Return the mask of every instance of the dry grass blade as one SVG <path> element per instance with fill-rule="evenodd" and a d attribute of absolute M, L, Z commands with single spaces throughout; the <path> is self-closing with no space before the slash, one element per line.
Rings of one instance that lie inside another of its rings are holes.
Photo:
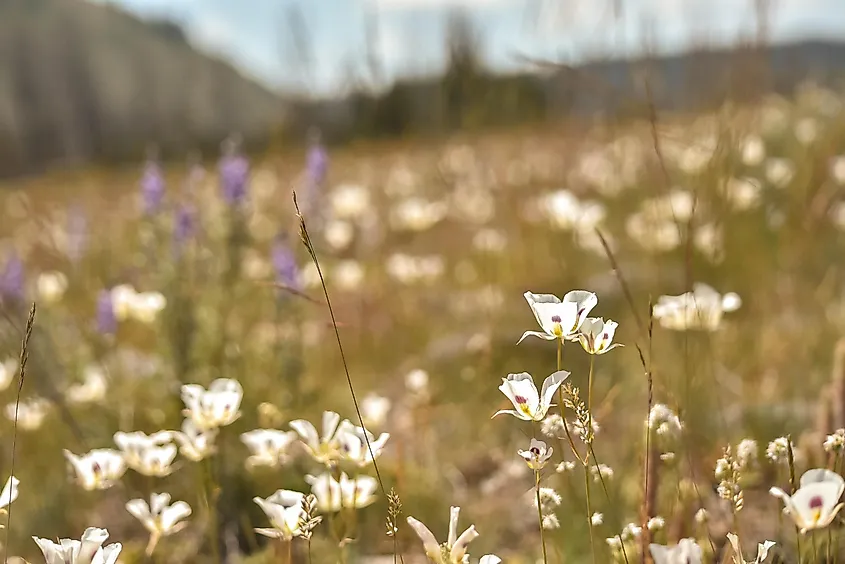
<path fill-rule="evenodd" d="M 614 255 L 601 231 L 597 228 L 595 231 L 600 240 L 601 244 L 616 277 L 619 283 L 627 302 L 634 316 L 638 329 L 641 334 L 645 331 L 645 327 L 637 308 L 630 288 L 624 276 Z"/>
<path fill-rule="evenodd" d="M 323 291 L 325 300 L 329 311 L 349 390 L 355 409 L 358 421 L 362 429 L 366 428 L 349 371 L 339 332 L 338 325 L 331 303 L 324 276 L 317 257 L 303 216 L 299 208 L 295 191 L 293 191 L 293 202 L 299 222 L 300 238 L 308 251 L 317 271 Z M 381 490 L 386 499 L 389 498 L 389 493 L 383 482 L 368 434 L 365 431 L 363 435 L 371 458 L 378 483 Z M 400 553 L 400 561 L 404 563 Z"/>
<path fill-rule="evenodd" d="M 10 466 L 10 480 L 14 473 L 17 434 L 18 412 L 21 394 L 26 374 L 26 365 L 28 360 L 29 354 L 28 346 L 34 324 L 36 313 L 36 305 L 33 301 L 29 312 L 22 341 L 19 359 L 18 386 L 15 405 L 12 448 Z M 10 532 L 12 511 L 12 504 L 9 503 L 7 511 L 6 534 L 4 545 L 4 561 L 8 559 L 9 536 Z"/>

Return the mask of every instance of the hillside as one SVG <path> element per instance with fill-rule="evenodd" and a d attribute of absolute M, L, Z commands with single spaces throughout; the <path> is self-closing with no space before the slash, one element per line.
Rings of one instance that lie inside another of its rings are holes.
<path fill-rule="evenodd" d="M 704 49 L 678 54 L 651 57 L 593 61 L 574 67 L 534 61 L 543 72 L 494 76 L 472 62 L 472 54 L 460 54 L 443 76 L 404 79 L 379 96 L 357 92 L 344 99 L 316 103 L 309 101 L 292 102 L 291 121 L 286 131 L 297 136 L 317 122 L 330 139 L 343 140 L 363 136 L 385 136 L 415 134 L 441 134 L 460 129 L 490 126 L 507 126 L 534 121 L 588 118 L 597 115 L 612 117 L 645 116 L 649 112 L 644 85 L 647 76 L 654 105 L 660 111 L 694 112 L 716 107 L 728 100 L 751 103 L 761 95 L 772 92 L 789 96 L 802 81 L 809 80 L 841 89 L 845 75 L 845 42 L 806 41 L 772 46 L 760 50 L 749 46 L 718 49 Z"/>
<path fill-rule="evenodd" d="M 146 144 L 156 141 L 164 150 L 179 154 L 198 146 L 215 147 L 221 138 L 236 129 L 248 139 L 260 141 L 282 117 L 280 100 L 266 89 L 240 75 L 232 66 L 195 51 L 175 24 L 145 22 L 110 7 L 87 3 L 81 0 L 1 0 L 0 5 L 0 176 L 36 171 L 48 165 L 89 161 L 92 157 L 115 158 L 138 158 Z"/>

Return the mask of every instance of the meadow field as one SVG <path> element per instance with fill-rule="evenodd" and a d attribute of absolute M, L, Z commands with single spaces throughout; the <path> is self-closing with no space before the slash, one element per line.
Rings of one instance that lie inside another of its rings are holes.
<path fill-rule="evenodd" d="M 773 96 L 749 107 L 727 105 L 709 115 L 661 115 L 658 120 L 548 126 L 456 136 L 446 141 L 375 142 L 309 154 L 279 150 L 243 156 L 231 142 L 225 155 L 200 161 L 57 171 L 2 184 L 0 246 L 2 445 L 0 470 L 14 489 L 0 496 L 10 526 L 0 536 L 7 558 L 66 563 L 44 539 L 79 539 L 88 526 L 107 529 L 110 544 L 93 562 L 425 562 L 451 563 L 640 562 L 738 562 L 727 535 L 736 534 L 748 559 L 763 541 L 774 541 L 766 562 L 835 562 L 843 549 L 838 511 L 845 432 L 845 274 L 845 96 L 808 83 L 791 100 Z M 86 542 L 95 548 L 106 539 L 92 528 Z M 456 532 L 450 507 L 461 507 Z"/>

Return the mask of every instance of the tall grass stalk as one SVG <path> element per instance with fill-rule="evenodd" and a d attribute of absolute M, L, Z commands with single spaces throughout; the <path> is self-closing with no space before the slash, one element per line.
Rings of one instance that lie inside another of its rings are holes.
<path fill-rule="evenodd" d="M 33 330 L 37 307 L 35 302 L 33 302 L 29 312 L 26 324 L 19 357 L 18 384 L 15 403 L 14 414 L 12 449 L 10 464 L 10 480 L 14 473 L 17 440 L 18 420 L 18 414 L 22 390 L 26 375 L 26 366 L 29 356 L 29 341 Z M 7 514 L 3 561 L 6 562 L 8 558 L 9 536 L 11 527 L 12 503 L 9 503 L 7 507 Z"/>
<path fill-rule="evenodd" d="M 329 312 L 346 379 L 350 394 L 360 426 L 366 428 L 351 378 L 342 343 L 335 314 L 331 302 L 325 279 L 310 236 L 307 227 L 305 219 L 299 207 L 295 190 L 292 195 L 294 205 L 299 222 L 300 237 L 309 254 L 316 268 Z M 367 433 L 362 433 L 371 459 L 378 483 L 383 495 L 387 498 L 388 492 L 385 486 Z M 404 558 L 400 553 L 399 560 L 404 564 Z"/>

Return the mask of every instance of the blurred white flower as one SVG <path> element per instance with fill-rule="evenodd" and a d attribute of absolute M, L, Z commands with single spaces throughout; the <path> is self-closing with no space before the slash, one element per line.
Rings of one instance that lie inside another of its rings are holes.
<path fill-rule="evenodd" d="M 786 513 L 792 518 L 802 534 L 812 530 L 827 527 L 833 520 L 843 506 L 839 501 L 845 488 L 845 479 L 834 472 L 824 469 L 812 469 L 804 473 L 800 480 L 800 486 L 791 496 L 779 488 L 774 487 L 770 489 L 770 493 L 784 502 Z"/>
<path fill-rule="evenodd" d="M 741 152 L 741 159 L 744 165 L 752 167 L 762 163 L 766 156 L 766 148 L 763 139 L 757 135 L 753 134 L 748 136 L 742 141 Z"/>
<path fill-rule="evenodd" d="M 2 491 L 0 491 L 0 514 L 4 514 L 7 513 L 6 508 L 18 498 L 18 488 L 21 481 L 14 476 L 10 476 L 4 485 Z M 0 524 L 0 528 L 4 528 L 4 526 Z"/>
<path fill-rule="evenodd" d="M 532 376 L 528 373 L 509 374 L 498 388 L 513 404 L 515 410 L 500 410 L 495 413 L 494 417 L 501 414 L 510 414 L 522 420 L 533 421 L 543 421 L 551 405 L 554 394 L 560 386 L 569 376 L 571 372 L 563 371 L 557 371 L 546 378 L 542 386 L 542 391 L 538 392 Z"/>
<path fill-rule="evenodd" d="M 246 461 L 247 468 L 252 468 L 260 466 L 265 466 L 276 468 L 286 463 L 289 459 L 288 451 L 291 445 L 299 437 L 295 431 L 284 431 L 273 429 L 256 429 L 242 434 L 240 439 L 248 448 L 251 454 Z"/>
<path fill-rule="evenodd" d="M 483 228 L 474 235 L 472 241 L 473 248 L 480 251 L 494 253 L 499 253 L 505 250 L 507 243 L 507 236 L 503 231 L 492 228 Z"/>
<path fill-rule="evenodd" d="M 368 190 L 364 186 L 351 184 L 345 184 L 335 188 L 330 194 L 330 206 L 334 217 L 341 219 L 354 219 L 360 217 L 370 210 L 370 195 Z"/>
<path fill-rule="evenodd" d="M 758 549 L 754 562 L 747 561 L 743 558 L 738 536 L 732 533 L 726 533 L 734 553 L 734 564 L 761 564 L 766 560 L 769 551 L 776 543 L 768 540 L 758 544 Z"/>
<path fill-rule="evenodd" d="M 437 255 L 421 256 L 414 256 L 401 253 L 393 253 L 387 260 L 385 265 L 387 273 L 394 279 L 403 284 L 409 284 L 419 282 L 432 283 L 441 277 L 445 269 L 445 264 L 443 258 Z"/>
<path fill-rule="evenodd" d="M 845 155 L 840 155 L 832 158 L 830 162 L 830 176 L 837 184 L 841 185 L 845 184 Z"/>
<path fill-rule="evenodd" d="M 755 466 L 758 460 L 758 446 L 756 441 L 752 439 L 744 439 L 737 445 L 736 454 L 736 458 L 738 463 L 741 468 L 749 468 Z"/>
<path fill-rule="evenodd" d="M 107 391 L 107 381 L 105 373 L 103 369 L 96 365 L 90 365 L 85 368 L 83 375 L 83 383 L 71 385 L 66 392 L 66 397 L 69 403 L 74 404 L 81 404 L 99 402 L 104 399 Z"/>
<path fill-rule="evenodd" d="M 30 398 L 20 400 L 19 404 L 13 403 L 6 405 L 5 410 L 6 417 L 11 421 L 15 421 L 17 412 L 17 425 L 19 429 L 26 431 L 32 431 L 40 428 L 50 408 L 50 402 L 42 398 Z"/>
<path fill-rule="evenodd" d="M 114 438 L 115 443 L 123 454 L 126 464 L 135 471 L 144 475 L 162 477 L 170 474 L 173 470 L 171 465 L 177 454 L 177 447 L 172 442 L 172 433 L 168 431 L 161 431 L 148 436 L 144 432 L 137 431 L 132 433 L 116 432 Z"/>
<path fill-rule="evenodd" d="M 14 358 L 9 358 L 0 363 L 0 391 L 7 389 L 17 374 L 19 363 L 18 359 Z"/>
<path fill-rule="evenodd" d="M 590 521 L 593 526 L 599 526 L 603 524 L 603 514 L 597 512 L 592 514 Z"/>
<path fill-rule="evenodd" d="M 152 323 L 160 312 L 166 307 L 166 299 L 160 292 L 137 292 L 131 285 L 123 284 L 114 287 L 110 290 L 113 310 L 116 318 L 121 321 L 131 319 L 144 323 Z"/>
<path fill-rule="evenodd" d="M 391 408 L 391 401 L 387 398 L 374 393 L 370 393 L 362 399 L 360 406 L 363 420 L 368 427 L 382 427 L 385 423 Z"/>
<path fill-rule="evenodd" d="M 823 445 L 824 450 L 827 452 L 841 453 L 845 444 L 845 429 L 837 429 L 833 434 L 827 435 Z"/>
<path fill-rule="evenodd" d="M 680 245 L 681 239 L 678 227 L 672 220 L 651 220 L 644 214 L 639 212 L 629 216 L 626 221 L 625 228 L 627 235 L 645 250 L 653 252 L 665 252 L 676 248 Z"/>
<path fill-rule="evenodd" d="M 582 324 L 579 331 L 578 336 L 583 349 L 590 354 L 603 354 L 613 349 L 622 345 L 617 343 L 611 344 L 618 326 L 617 322 L 610 320 L 605 321 L 603 318 L 586 318 Z"/>
<path fill-rule="evenodd" d="M 61 539 L 58 544 L 46 538 L 32 537 L 43 554 L 47 564 L 115 564 L 122 548 L 121 543 L 113 543 L 103 547 L 103 543 L 107 540 L 110 533 L 105 529 L 90 527 L 84 531 L 81 540 L 67 539 Z"/>
<path fill-rule="evenodd" d="M 726 181 L 724 189 L 723 196 L 735 211 L 745 211 L 755 207 L 760 203 L 762 189 L 759 180 L 751 177 L 735 178 L 731 177 Z"/>
<path fill-rule="evenodd" d="M 215 443 L 218 431 L 216 427 L 205 429 L 198 428 L 192 419 L 185 419 L 182 424 L 181 431 L 176 431 L 172 432 L 172 437 L 179 446 L 179 450 L 181 454 L 190 460 L 197 462 L 202 460 L 213 454 L 216 450 Z"/>
<path fill-rule="evenodd" d="M 151 493 L 149 506 L 144 499 L 133 499 L 126 503 L 126 510 L 141 522 L 150 534 L 149 541 L 146 550 L 146 555 L 151 555 L 162 537 L 172 535 L 184 528 L 188 524 L 183 520 L 192 514 L 192 510 L 188 503 L 181 501 L 170 504 L 171 496 L 167 493 Z"/>
<path fill-rule="evenodd" d="M 702 548 L 691 538 L 680 539 L 678 545 L 666 546 L 650 543 L 649 548 L 655 564 L 702 564 Z"/>
<path fill-rule="evenodd" d="M 707 223 L 698 226 L 694 231 L 693 241 L 696 248 L 712 263 L 718 263 L 722 261 L 724 257 L 724 246 L 721 228 L 712 223 Z"/>
<path fill-rule="evenodd" d="M 663 328 L 681 331 L 692 329 L 701 329 L 715 331 L 719 326 L 723 313 L 734 311 L 740 307 L 742 301 L 736 293 L 721 295 L 708 285 L 696 282 L 692 291 L 678 296 L 661 296 L 653 308 L 653 314 Z"/>
<path fill-rule="evenodd" d="M 364 475 L 358 476 L 350 479 L 345 472 L 340 474 L 340 479 L 336 480 L 329 472 L 316 477 L 309 475 L 304 478 L 312 487 L 312 493 L 316 496 L 318 508 L 323 512 L 332 513 L 343 509 L 362 508 L 372 504 L 375 500 L 375 493 L 378 487 L 377 479 Z"/>
<path fill-rule="evenodd" d="M 350 259 L 338 262 L 335 266 L 332 273 L 333 280 L 340 289 L 350 291 L 359 288 L 364 279 L 365 272 L 360 263 L 354 260 Z"/>
<path fill-rule="evenodd" d="M 603 480 L 607 480 L 612 479 L 614 475 L 614 471 L 610 466 L 603 464 L 598 464 L 600 465 L 590 467 L 590 471 L 594 481 L 596 482 L 600 482 Z"/>
<path fill-rule="evenodd" d="M 41 302 L 47 304 L 52 304 L 57 302 L 63 297 L 68 285 L 67 277 L 63 273 L 56 271 L 40 273 L 36 281 L 37 294 Z"/>
<path fill-rule="evenodd" d="M 191 419 L 198 429 L 203 430 L 229 425 L 240 417 L 239 410 L 243 395 L 243 389 L 239 382 L 232 379 L 220 378 L 213 381 L 207 390 L 200 385 L 194 384 L 183 385 L 181 389 L 181 396 L 185 406 L 182 414 Z"/>
<path fill-rule="evenodd" d="M 657 222 L 664 221 L 670 221 L 680 223 L 687 223 L 692 216 L 695 206 L 695 195 L 690 191 L 674 188 L 667 195 L 652 199 L 643 203 L 642 208 L 646 216 Z"/>
<path fill-rule="evenodd" d="M 341 220 L 333 220 L 326 225 L 323 235 L 328 245 L 335 251 L 339 251 L 347 248 L 353 239 L 354 233 L 354 229 L 351 223 Z"/>
<path fill-rule="evenodd" d="M 428 393 L 429 377 L 428 373 L 424 370 L 420 369 L 414 369 L 405 376 L 405 385 L 409 392 L 419 397 L 427 397 Z"/>
<path fill-rule="evenodd" d="M 621 551 L 623 544 L 621 537 L 617 535 L 613 537 L 609 537 L 605 539 L 606 543 L 611 550 L 615 553 Z"/>
<path fill-rule="evenodd" d="M 256 528 L 255 532 L 264 536 L 288 541 L 300 535 L 300 522 L 304 515 L 302 504 L 304 494 L 295 491 L 279 489 L 268 498 L 253 497 L 253 501 L 262 509 L 269 520 L 272 528 Z"/>
<path fill-rule="evenodd" d="M 776 187 L 782 188 L 789 184 L 795 173 L 795 167 L 788 159 L 782 158 L 768 158 L 765 163 L 765 175 L 767 180 Z"/>
<path fill-rule="evenodd" d="M 647 426 L 658 435 L 666 438 L 675 439 L 679 437 L 682 431 L 682 425 L 677 415 L 666 405 L 658 403 L 652 406 L 651 410 L 647 419 Z"/>
<path fill-rule="evenodd" d="M 435 564 L 463 564 L 468 562 L 467 548 L 470 543 L 479 536 L 473 524 L 458 536 L 458 521 L 461 508 L 452 506 L 450 512 L 449 530 L 446 542 L 441 545 L 433 534 L 424 524 L 413 517 L 409 516 L 407 522 L 415 532 L 422 542 L 426 556 Z"/>
<path fill-rule="evenodd" d="M 63 451 L 66 458 L 72 466 L 75 480 L 83 489 L 87 491 L 108 489 L 117 483 L 126 471 L 126 463 L 121 453 L 111 449 L 94 449 L 84 455 L 78 456 L 67 450 Z"/>
<path fill-rule="evenodd" d="M 340 442 L 338 435 L 341 425 L 341 417 L 338 413 L 331 411 L 324 411 L 322 418 L 322 434 L 319 434 L 313 424 L 306 420 L 302 419 L 291 421 L 289 425 L 299 436 L 308 453 L 319 463 L 329 465 L 334 463 L 341 457 Z M 344 421 L 342 425 L 350 425 L 349 421 Z"/>
<path fill-rule="evenodd" d="M 426 231 L 442 220 L 448 212 L 448 205 L 444 202 L 430 202 L 418 197 L 412 197 L 399 202 L 390 212 L 390 224 L 393 229 L 399 231 L 404 230 L 418 232 Z"/>
<path fill-rule="evenodd" d="M 502 560 L 498 556 L 490 554 L 491 555 L 485 555 L 480 558 L 479 564 L 501 564 Z"/>
<path fill-rule="evenodd" d="M 659 516 L 649 518 L 646 526 L 649 531 L 655 532 L 663 529 L 665 525 L 665 520 Z"/>
<path fill-rule="evenodd" d="M 789 454 L 788 452 L 790 447 L 789 439 L 786 437 L 778 437 L 769 443 L 766 450 L 766 457 L 774 463 L 787 463 Z"/>
<path fill-rule="evenodd" d="M 684 172 L 691 175 L 695 175 L 700 173 L 707 168 L 714 155 L 716 147 L 716 141 L 709 139 L 702 139 L 697 141 L 692 145 L 688 147 L 680 154 L 676 165 Z"/>
<path fill-rule="evenodd" d="M 543 332 L 533 331 L 525 331 L 518 343 L 522 342 L 527 336 L 533 336 L 548 340 L 562 339 L 573 340 L 578 339 L 578 331 L 590 312 L 599 301 L 594 293 L 582 290 L 574 290 L 567 293 L 562 300 L 553 295 L 547 294 L 536 294 L 529 292 L 525 292 L 524 296 Z"/>
<path fill-rule="evenodd" d="M 699 508 L 694 517 L 695 523 L 702 524 L 707 522 L 709 518 L 709 514 L 705 508 Z"/>
<path fill-rule="evenodd" d="M 794 134 L 799 143 L 806 146 L 812 144 L 817 139 L 819 132 L 819 125 L 817 119 L 806 117 L 808 118 L 803 118 L 797 122 L 794 128 Z"/>
<path fill-rule="evenodd" d="M 622 530 L 620 535 L 622 540 L 625 541 L 631 540 L 639 538 L 642 532 L 642 527 L 631 522 L 625 525 Z"/>
<path fill-rule="evenodd" d="M 529 450 L 518 450 L 519 456 L 523 458 L 531 470 L 538 472 L 543 469 L 553 454 L 553 448 L 549 447 L 545 442 L 531 438 Z"/>
<path fill-rule="evenodd" d="M 556 466 L 555 470 L 557 473 L 561 473 L 573 471 L 576 467 L 576 463 L 573 461 L 563 461 Z"/>
<path fill-rule="evenodd" d="M 561 415 L 555 413 L 547 416 L 542 422 L 541 429 L 541 433 L 547 437 L 560 439 L 565 437 L 566 433 L 565 421 Z"/>

